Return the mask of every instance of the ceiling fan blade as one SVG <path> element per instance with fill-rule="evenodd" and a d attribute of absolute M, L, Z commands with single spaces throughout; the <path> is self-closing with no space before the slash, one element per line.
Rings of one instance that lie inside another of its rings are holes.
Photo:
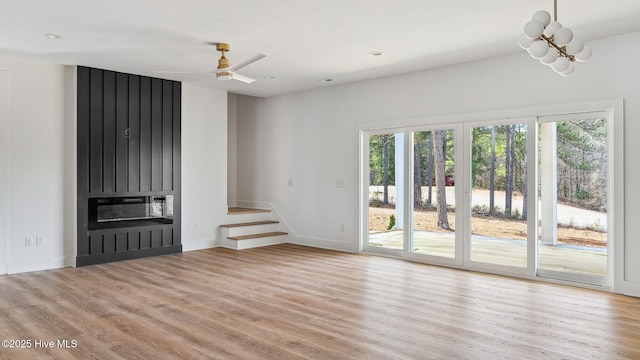
<path fill-rule="evenodd" d="M 162 70 L 155 70 L 152 72 L 160 74 L 204 74 L 211 73 L 211 71 L 207 71 L 203 72 L 201 71 L 197 72 L 191 71 L 182 71 Z"/>
<path fill-rule="evenodd" d="M 244 61 L 237 64 L 231 65 L 228 70 L 235 71 L 236 71 L 259 60 L 265 57 L 266 55 L 259 53 L 261 54 L 257 54 L 250 58 Z"/>
<path fill-rule="evenodd" d="M 256 80 L 251 78 L 234 72 L 232 76 L 233 79 L 238 80 L 245 83 L 252 83 L 256 81 Z"/>

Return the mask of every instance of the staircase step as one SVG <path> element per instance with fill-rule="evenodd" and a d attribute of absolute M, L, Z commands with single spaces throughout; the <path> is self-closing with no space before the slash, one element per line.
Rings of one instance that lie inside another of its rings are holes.
<path fill-rule="evenodd" d="M 255 222 L 236 223 L 228 224 L 224 224 L 219 226 L 222 227 L 231 228 L 242 227 L 254 226 L 263 225 L 277 224 L 280 222 L 276 221 L 257 221 Z"/>
<path fill-rule="evenodd" d="M 251 208 L 241 207 L 229 207 L 228 210 L 228 214 L 231 215 L 243 214 L 260 213 L 268 213 L 272 211 L 268 209 Z"/>
<path fill-rule="evenodd" d="M 289 233 L 283 232 L 270 232 L 268 233 L 252 234 L 248 235 L 238 236 L 227 237 L 227 239 L 234 240 L 245 240 L 252 239 L 269 237 L 286 235 Z"/>

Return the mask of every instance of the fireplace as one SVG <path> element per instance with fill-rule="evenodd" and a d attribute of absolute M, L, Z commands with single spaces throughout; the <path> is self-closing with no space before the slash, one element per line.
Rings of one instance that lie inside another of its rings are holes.
<path fill-rule="evenodd" d="M 109 229 L 116 228 L 140 226 L 148 226 L 162 224 L 173 224 L 173 195 L 152 195 L 148 196 L 120 197 L 89 198 L 89 230 Z"/>

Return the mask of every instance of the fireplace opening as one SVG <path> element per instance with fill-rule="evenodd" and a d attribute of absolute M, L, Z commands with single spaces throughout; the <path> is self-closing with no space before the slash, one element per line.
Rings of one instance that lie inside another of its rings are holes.
<path fill-rule="evenodd" d="M 97 198 L 89 198 L 89 230 L 105 229 L 138 226 L 146 226 L 162 224 L 173 224 L 173 195 L 151 195 L 149 196 L 121 197 Z"/>

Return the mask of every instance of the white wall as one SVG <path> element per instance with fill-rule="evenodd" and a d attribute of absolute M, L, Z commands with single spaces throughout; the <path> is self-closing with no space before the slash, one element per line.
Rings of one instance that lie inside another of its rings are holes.
<path fill-rule="evenodd" d="M 181 150 L 182 172 L 182 229 L 181 236 L 184 251 L 195 250 L 217 246 L 220 241 L 220 230 L 219 225 L 227 222 L 227 91 L 205 88 L 183 83 L 182 88 L 182 145 Z M 198 230 L 193 226 L 198 223 Z"/>
<path fill-rule="evenodd" d="M 411 118 L 428 118 L 439 123 L 438 115 L 502 111 L 509 109 L 539 107 L 551 104 L 581 103 L 598 100 L 625 98 L 625 184 L 640 183 L 640 170 L 633 155 L 640 152 L 640 143 L 635 138 L 640 130 L 640 73 L 637 63 L 640 53 L 640 32 L 591 42 L 594 56 L 588 63 L 580 64 L 572 77 L 563 78 L 531 58 L 523 51 L 512 55 L 455 66 L 344 85 L 264 99 L 243 96 L 238 98 L 238 200 L 272 202 L 291 226 L 293 241 L 318 246 L 352 250 L 357 249 L 357 137 L 355 129 L 363 124 L 377 124 Z M 628 290 L 640 295 L 640 262 L 635 261 L 640 255 L 640 237 L 634 223 L 640 216 L 640 188 L 627 186 L 625 190 L 625 277 Z M 345 189 L 336 188 L 336 179 L 345 179 Z M 294 179 L 294 187 L 287 187 L 287 179 Z M 341 232 L 340 224 L 345 224 L 345 231 Z"/>
<path fill-rule="evenodd" d="M 63 66 L 4 58 L 0 58 L 0 70 L 5 70 L 9 78 L 8 95 L 8 121 L 5 126 L 0 126 L 7 165 L 0 169 L 7 182 L 0 181 L 0 192 L 7 193 L 6 208 L 8 273 L 54 268 L 73 264 L 75 240 L 72 230 L 75 222 L 75 212 L 68 209 L 75 209 L 74 190 L 70 195 L 69 190 L 75 183 L 75 118 L 66 113 L 65 93 L 65 78 L 74 74 Z M 36 235 L 45 237 L 45 246 L 35 246 Z M 25 247 L 25 236 L 33 236 L 33 246 Z"/>

